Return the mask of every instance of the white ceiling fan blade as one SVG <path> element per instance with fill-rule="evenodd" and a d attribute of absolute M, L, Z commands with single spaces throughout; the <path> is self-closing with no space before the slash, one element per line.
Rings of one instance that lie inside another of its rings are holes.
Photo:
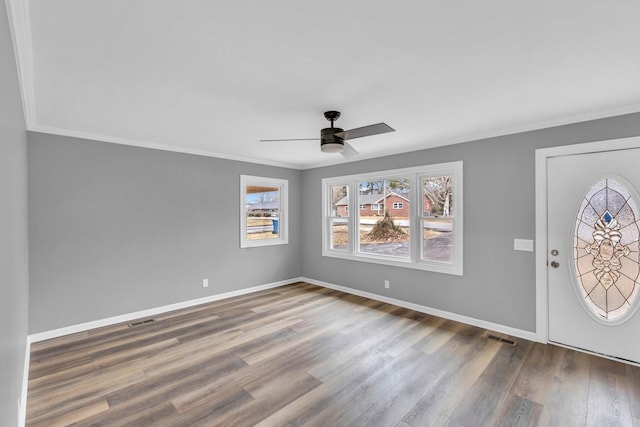
<path fill-rule="evenodd" d="M 348 143 L 344 140 L 344 148 L 342 152 L 341 153 L 345 158 L 349 158 L 358 154 L 360 153 Z"/>
<path fill-rule="evenodd" d="M 353 139 L 363 137 L 376 135 L 390 132 L 394 132 L 395 130 L 385 123 L 380 123 L 353 129 L 336 133 L 335 135 L 346 140 L 349 139 Z"/>

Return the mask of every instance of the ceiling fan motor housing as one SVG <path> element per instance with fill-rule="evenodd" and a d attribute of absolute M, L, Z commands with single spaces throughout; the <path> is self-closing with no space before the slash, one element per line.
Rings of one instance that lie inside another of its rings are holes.
<path fill-rule="evenodd" d="M 338 133 L 343 132 L 343 129 L 339 128 L 332 127 L 330 128 L 325 128 L 321 130 L 321 151 L 331 153 L 341 153 L 344 149 L 344 139 L 335 135 Z"/>

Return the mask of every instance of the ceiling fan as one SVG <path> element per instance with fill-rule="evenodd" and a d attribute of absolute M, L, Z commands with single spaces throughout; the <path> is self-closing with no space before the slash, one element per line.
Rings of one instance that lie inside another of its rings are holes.
<path fill-rule="evenodd" d="M 375 135 L 396 131 L 385 123 L 380 123 L 357 128 L 345 131 L 340 128 L 334 127 L 334 122 L 340 117 L 341 113 L 337 111 L 328 111 L 324 113 L 324 117 L 331 122 L 331 127 L 322 129 L 320 138 L 270 139 L 260 140 L 260 142 L 302 141 L 309 140 L 320 140 L 321 151 L 328 153 L 341 153 L 346 158 L 359 153 L 353 147 L 346 142 L 346 140 Z"/>

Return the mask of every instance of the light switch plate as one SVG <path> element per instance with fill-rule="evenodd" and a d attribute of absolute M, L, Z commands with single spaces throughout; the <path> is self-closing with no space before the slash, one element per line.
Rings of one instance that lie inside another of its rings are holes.
<path fill-rule="evenodd" d="M 534 250 L 534 241 L 529 239 L 520 239 L 516 238 L 515 240 L 514 238 L 514 250 L 520 251 L 524 251 L 533 252 Z"/>

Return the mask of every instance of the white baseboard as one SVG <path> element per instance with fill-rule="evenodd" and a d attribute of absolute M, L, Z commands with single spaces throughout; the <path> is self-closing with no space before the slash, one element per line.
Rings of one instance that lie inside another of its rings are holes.
<path fill-rule="evenodd" d="M 26 342 L 23 368 L 22 385 L 21 394 L 19 403 L 18 424 L 19 427 L 24 427 L 26 423 L 27 398 L 28 392 L 29 369 L 30 363 L 30 352 L 31 340 L 27 335 Z"/>
<path fill-rule="evenodd" d="M 508 335 L 533 341 L 539 341 L 538 335 L 534 332 L 527 331 L 478 319 L 429 307 L 392 298 L 368 292 L 316 280 L 304 277 L 298 280 L 324 287 L 386 303 L 391 304 L 420 312 L 482 328 Z"/>
<path fill-rule="evenodd" d="M 29 335 L 28 338 L 32 343 L 80 332 L 130 321 L 141 318 L 153 316 L 180 309 L 229 298 L 294 283 L 303 280 L 300 278 L 295 278 L 271 283 L 219 294 L 154 308 L 130 313 L 98 320 L 42 332 Z"/>
<path fill-rule="evenodd" d="M 29 335 L 28 339 L 30 343 L 36 342 L 111 325 L 160 314 L 179 309 L 186 308 L 206 303 L 282 286 L 301 281 L 391 304 L 428 314 L 513 336 L 533 341 L 541 342 L 536 333 L 486 321 L 409 302 L 372 293 L 304 277 L 299 277 L 281 281 L 205 297 L 150 309 L 84 323 Z"/>

